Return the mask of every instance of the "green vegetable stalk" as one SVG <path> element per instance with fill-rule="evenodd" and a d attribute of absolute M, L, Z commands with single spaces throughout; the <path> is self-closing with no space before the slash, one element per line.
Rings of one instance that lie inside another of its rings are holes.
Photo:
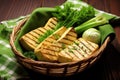
<path fill-rule="evenodd" d="M 115 15 L 110 13 L 105 12 L 94 8 L 95 12 L 95 15 L 102 13 L 105 18 L 106 16 L 106 18 L 109 22 L 111 25 L 115 26 L 119 26 L 120 24 L 120 16 Z"/>
<path fill-rule="evenodd" d="M 108 20 L 104 17 L 103 17 L 101 13 L 100 15 L 98 15 L 95 17 L 91 19 L 76 27 L 75 28 L 75 32 L 76 30 L 77 34 L 81 34 L 82 33 L 86 30 L 90 28 L 102 25 L 108 23 Z"/>

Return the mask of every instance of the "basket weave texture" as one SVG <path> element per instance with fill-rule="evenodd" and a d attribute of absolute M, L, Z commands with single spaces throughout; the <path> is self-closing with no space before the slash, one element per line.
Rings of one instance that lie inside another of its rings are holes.
<path fill-rule="evenodd" d="M 32 59 L 28 58 L 24 56 L 23 55 L 20 51 L 19 52 L 14 44 L 16 37 L 21 29 L 23 25 L 24 25 L 27 20 L 28 19 L 26 19 L 22 20 L 16 27 L 15 26 L 10 37 L 10 44 L 13 51 L 19 63 L 32 70 L 35 71 L 39 72 L 39 73 L 51 76 L 66 76 L 73 75 L 77 73 L 81 72 L 93 65 L 100 57 L 107 45 L 110 41 L 110 37 L 108 36 L 104 42 L 97 51 L 87 58 L 83 60 L 75 62 L 59 63 L 46 62 L 42 61 L 36 61 Z"/>

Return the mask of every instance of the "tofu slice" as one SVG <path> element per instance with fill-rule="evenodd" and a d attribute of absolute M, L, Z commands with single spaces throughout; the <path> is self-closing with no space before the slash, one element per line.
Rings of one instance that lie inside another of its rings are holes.
<path fill-rule="evenodd" d="M 67 29 L 57 41 L 57 42 L 64 43 L 66 45 L 71 45 L 71 43 L 72 43 L 77 39 L 77 35 L 73 28 L 74 27 L 71 27 Z"/>
<path fill-rule="evenodd" d="M 28 50 L 32 50 L 32 51 L 36 48 L 39 43 L 38 37 L 39 39 L 40 35 L 42 35 L 48 30 L 53 30 L 55 27 L 57 23 L 57 19 L 54 17 L 52 18 L 50 18 L 44 27 L 41 27 L 31 31 L 28 33 L 27 33 L 20 38 L 20 42 L 23 47 Z"/>
<path fill-rule="evenodd" d="M 80 38 L 76 40 L 73 44 L 68 46 L 68 47 L 61 51 L 60 52 L 58 55 L 58 61 L 61 62 L 66 62 L 75 61 L 79 61 L 89 57 L 92 53 L 93 55 L 95 51 L 99 48 L 98 44 L 92 43 L 94 42 L 87 41 L 82 38 Z"/>

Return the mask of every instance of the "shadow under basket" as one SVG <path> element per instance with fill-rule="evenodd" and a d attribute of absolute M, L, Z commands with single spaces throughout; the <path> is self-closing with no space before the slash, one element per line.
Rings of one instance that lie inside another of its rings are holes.
<path fill-rule="evenodd" d="M 104 42 L 95 53 L 94 53 L 87 58 L 86 58 L 83 60 L 75 62 L 59 63 L 46 62 L 42 61 L 36 61 L 32 59 L 25 57 L 21 52 L 17 50 L 16 46 L 14 44 L 16 37 L 21 29 L 22 27 L 25 23 L 27 19 L 22 20 L 16 27 L 15 26 L 10 37 L 10 44 L 13 51 L 19 63 L 23 65 L 27 68 L 37 72 L 41 74 L 43 74 L 51 76 L 68 76 L 73 75 L 77 73 L 81 72 L 93 65 L 100 57 L 107 45 L 110 41 L 110 37 L 108 36 Z"/>

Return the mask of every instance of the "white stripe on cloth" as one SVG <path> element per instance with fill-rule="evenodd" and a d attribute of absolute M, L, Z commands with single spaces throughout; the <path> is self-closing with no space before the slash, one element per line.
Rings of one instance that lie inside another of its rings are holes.
<path fill-rule="evenodd" d="M 10 58 L 9 56 L 5 55 L 2 56 L 4 57 L 9 60 L 6 60 L 5 64 L 3 65 L 1 65 L 0 70 L 1 71 L 5 70 L 6 72 L 7 70 L 8 74 L 12 75 L 12 74 L 16 75 L 16 73 L 14 72 L 19 65 L 20 67 L 19 63 L 18 65 L 15 58 Z M 7 65 L 11 63 L 12 62 L 16 64 L 12 69 L 7 68 Z M 17 66 L 16 67 L 16 65 L 17 65 Z"/>
<path fill-rule="evenodd" d="M 11 48 L 10 45 L 1 40 L 0 39 L 0 44 L 1 44 L 8 48 Z"/>

